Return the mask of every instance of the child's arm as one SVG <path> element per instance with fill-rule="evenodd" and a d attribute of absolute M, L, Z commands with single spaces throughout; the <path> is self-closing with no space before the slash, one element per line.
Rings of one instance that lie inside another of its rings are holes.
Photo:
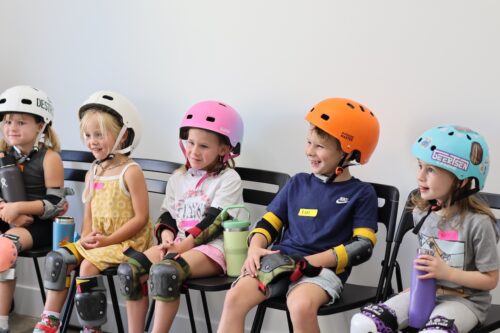
<path fill-rule="evenodd" d="M 415 268 L 428 273 L 420 276 L 419 279 L 425 279 L 434 278 L 449 281 L 469 288 L 483 290 L 493 290 L 497 285 L 499 277 L 499 272 L 496 270 L 487 272 L 473 271 L 466 271 L 448 266 L 444 260 L 440 256 L 422 255 L 414 261 Z"/>
<path fill-rule="evenodd" d="M 102 247 L 120 243 L 131 238 L 140 232 L 143 227 L 149 222 L 149 198 L 146 184 L 142 170 L 135 165 L 128 168 L 124 175 L 124 181 L 130 195 L 134 212 L 134 216 L 120 228 L 110 235 L 108 236 L 101 235 L 96 233 L 94 237 L 95 243 L 95 247 Z"/>
<path fill-rule="evenodd" d="M 25 201 L 6 203 L 2 203 L 2 207 L 0 217 L 3 220 L 9 223 L 13 222 L 21 215 L 29 215 L 42 216 L 45 212 L 45 205 L 43 200 L 35 200 L 33 201 Z M 64 189 L 64 167 L 61 158 L 59 154 L 49 149 L 47 151 L 43 162 L 45 187 L 48 189 Z"/>

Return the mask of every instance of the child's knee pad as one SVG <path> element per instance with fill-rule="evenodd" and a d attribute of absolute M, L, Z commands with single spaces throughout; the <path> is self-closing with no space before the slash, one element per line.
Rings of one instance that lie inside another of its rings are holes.
<path fill-rule="evenodd" d="M 79 320 L 83 327 L 84 326 L 99 327 L 106 323 L 107 319 L 106 312 L 107 308 L 106 293 L 103 276 L 97 275 L 98 276 L 82 277 L 76 277 L 77 291 L 75 298 L 75 303 Z"/>
<path fill-rule="evenodd" d="M 455 324 L 453 319 L 449 319 L 442 316 L 437 316 L 431 318 L 421 330 L 427 333 L 441 333 L 445 332 L 452 333 L 458 333 L 458 330 Z"/>
<path fill-rule="evenodd" d="M 46 257 L 45 263 L 44 280 L 44 288 L 51 290 L 63 290 L 69 287 L 70 281 L 68 274 L 68 265 L 75 265 L 79 264 L 79 258 L 80 256 L 73 243 L 69 243 L 54 251 L 49 252 Z"/>
<path fill-rule="evenodd" d="M 0 281 L 6 281 L 15 280 L 16 276 L 15 268 L 18 255 L 18 253 L 21 249 L 21 245 L 19 241 L 19 237 L 15 235 L 9 234 L 0 234 L 0 249 L 1 253 L 0 260 Z"/>
<path fill-rule="evenodd" d="M 351 320 L 351 333 L 366 333 L 370 332 L 387 333 L 392 333 L 397 332 L 398 327 L 396 315 L 392 309 L 383 304 L 371 304 L 361 308 L 361 313 L 359 313 L 354 315 Z"/>
<path fill-rule="evenodd" d="M 141 277 L 146 276 L 152 265 L 151 261 L 142 253 L 129 248 L 128 250 L 123 253 L 129 257 L 128 263 L 123 263 L 118 266 L 117 273 L 119 279 L 120 291 L 126 300 L 136 300 L 140 299 L 147 294 L 147 283 L 145 282 L 141 283 Z"/>
<path fill-rule="evenodd" d="M 152 266 L 150 270 L 150 275 L 149 279 L 150 283 L 150 295 L 156 300 L 167 302 L 171 302 L 179 299 L 182 285 L 183 283 L 191 274 L 189 265 L 183 258 L 179 257 L 174 253 L 168 253 L 161 262 Z"/>

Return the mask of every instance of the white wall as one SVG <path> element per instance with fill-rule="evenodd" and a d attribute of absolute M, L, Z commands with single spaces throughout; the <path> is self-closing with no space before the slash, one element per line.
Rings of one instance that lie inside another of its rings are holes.
<path fill-rule="evenodd" d="M 492 166 L 485 190 L 500 193 L 499 114 L 500 60 L 500 2 L 493 0 L 471 1 L 460 0 L 382 1 L 287 0 L 139 1 L 114 0 L 102 1 L 25 0 L 21 1 L 3 1 L 0 8 L 0 91 L 17 84 L 30 84 L 48 92 L 56 106 L 55 127 L 66 149 L 83 149 L 78 133 L 77 108 L 92 91 L 103 89 L 115 90 L 129 97 L 141 111 L 146 131 L 135 156 L 183 161 L 177 143 L 178 125 L 183 113 L 191 104 L 204 99 L 219 99 L 235 107 L 244 118 L 245 132 L 242 155 L 237 161 L 242 166 L 279 170 L 292 174 L 308 169 L 303 152 L 306 123 L 303 118 L 312 105 L 325 98 L 337 96 L 355 99 L 369 106 L 380 119 L 381 135 L 378 147 L 369 165 L 353 169 L 353 173 L 366 180 L 397 185 L 403 199 L 415 185 L 415 161 L 408 151 L 413 141 L 424 129 L 443 123 L 466 125 L 481 132 L 490 144 Z M 355 271 L 353 281 L 368 281 L 376 259 Z M 321 319 L 322 325 L 341 331 L 346 319 L 342 315 Z M 222 294 L 210 298 L 215 326 L 223 299 Z M 274 313 L 274 325 L 266 324 L 268 331 L 284 331 L 283 316 Z M 500 292 L 495 291 L 495 301 L 500 302 Z M 38 306 L 33 312 L 38 314 L 42 306 Z M 176 331 L 183 331 L 185 322 Z"/>

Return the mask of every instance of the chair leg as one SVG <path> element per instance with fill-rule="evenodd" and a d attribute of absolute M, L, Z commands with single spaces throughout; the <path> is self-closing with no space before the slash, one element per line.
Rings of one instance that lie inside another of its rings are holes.
<path fill-rule="evenodd" d="M 66 303 L 61 321 L 60 333 L 66 333 L 69 325 L 74 305 L 74 302 L 76 290 L 76 280 L 75 278 L 77 274 L 76 270 L 74 276 L 71 280 L 71 282 L 67 297 Z"/>
<path fill-rule="evenodd" d="M 211 324 L 208 307 L 207 303 L 206 296 L 205 292 L 202 290 L 200 291 L 202 302 L 205 318 L 207 329 L 207 331 L 208 333 L 212 333 L 212 329 Z"/>
<path fill-rule="evenodd" d="M 148 332 L 149 332 L 149 328 L 154 314 L 155 306 L 155 300 L 153 299 L 149 309 L 148 312 L 145 328 L 145 331 Z"/>
<path fill-rule="evenodd" d="M 114 311 L 115 319 L 117 327 L 117 331 L 120 333 L 124 333 L 124 329 L 121 317 L 120 311 L 119 304 L 114 283 L 113 278 L 113 276 L 109 275 L 107 276 L 108 280 L 108 284 L 112 302 L 113 309 Z"/>
<path fill-rule="evenodd" d="M 251 330 L 251 333 L 260 333 L 263 323 L 265 315 L 266 310 L 266 306 L 262 303 L 258 305 L 255 315 Z"/>
<path fill-rule="evenodd" d="M 196 326 L 195 322 L 194 317 L 191 300 L 190 296 L 189 291 L 190 290 L 186 289 L 185 293 L 187 308 L 188 306 L 188 311 L 191 328 L 193 333 L 196 333 Z"/>
<path fill-rule="evenodd" d="M 286 313 L 287 320 L 289 331 L 289 333 L 293 333 L 293 325 L 291 319 L 290 314 L 287 308 Z"/>
<path fill-rule="evenodd" d="M 44 305 L 46 301 L 46 296 L 44 288 L 43 280 L 42 278 L 40 269 L 39 264 L 37 258 L 34 257 L 33 259 L 36 273 L 37 278 L 43 303 Z"/>

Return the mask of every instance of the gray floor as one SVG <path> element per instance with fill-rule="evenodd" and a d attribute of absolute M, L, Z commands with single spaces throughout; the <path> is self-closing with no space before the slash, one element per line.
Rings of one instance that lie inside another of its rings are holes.
<path fill-rule="evenodd" d="M 38 318 L 21 315 L 14 313 L 10 315 L 9 324 L 10 322 L 10 333 L 32 333 L 34 327 L 38 320 Z M 71 333 L 75 333 L 80 331 L 70 329 L 66 332 Z"/>

